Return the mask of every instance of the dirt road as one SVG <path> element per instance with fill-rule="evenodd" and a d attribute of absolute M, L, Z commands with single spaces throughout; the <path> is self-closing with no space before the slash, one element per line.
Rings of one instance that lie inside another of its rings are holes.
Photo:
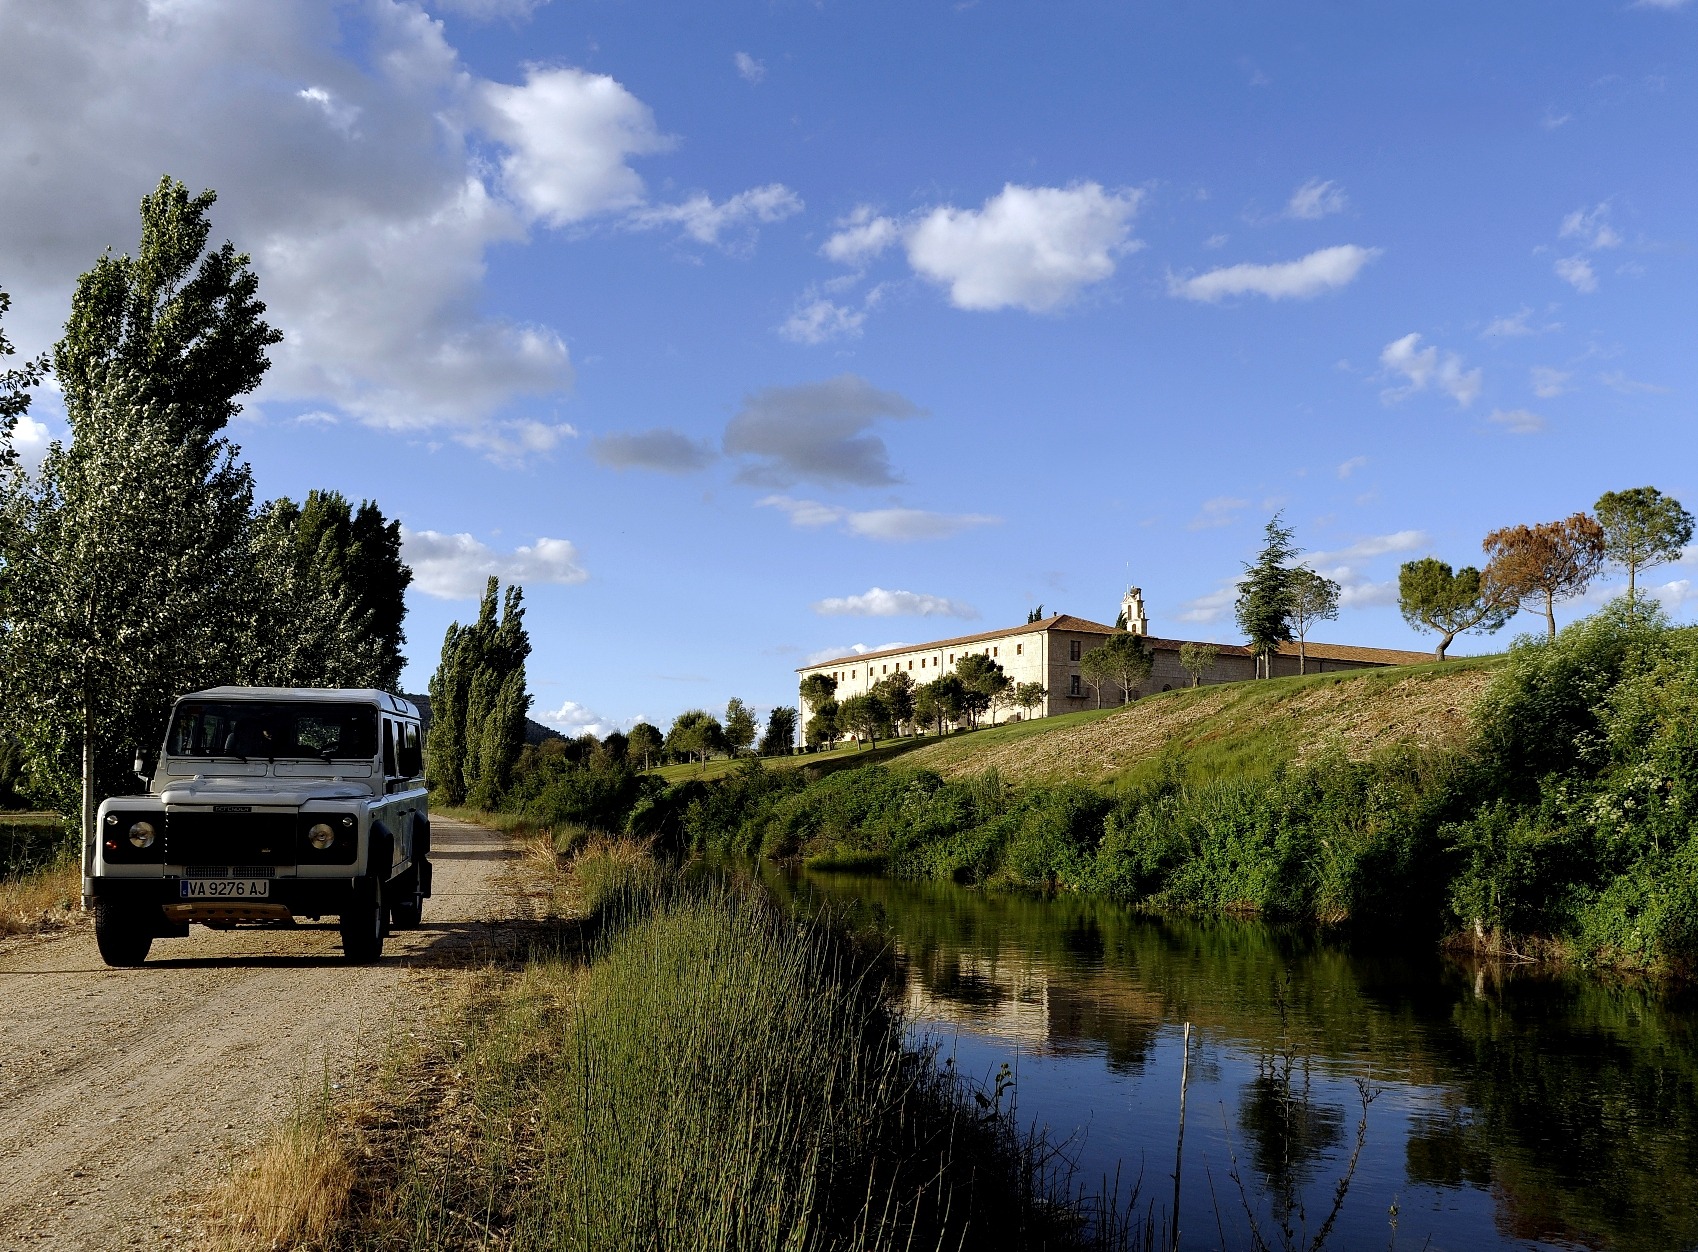
<path fill-rule="evenodd" d="M 391 935 L 381 964 L 357 968 L 343 964 L 334 922 L 285 930 L 211 931 L 194 926 L 188 939 L 156 941 L 145 967 L 113 971 L 100 963 L 90 926 L 54 938 L 10 941 L 0 948 L 0 1248 L 106 1249 L 183 1245 L 197 1225 L 192 1206 L 237 1155 L 324 1087 L 362 1078 L 393 1035 L 426 1014 L 435 970 L 468 964 L 501 939 L 500 923 L 524 915 L 528 905 L 505 871 L 519 854 L 501 835 L 478 827 L 439 819 L 433 822 L 434 894 L 420 929 Z"/>

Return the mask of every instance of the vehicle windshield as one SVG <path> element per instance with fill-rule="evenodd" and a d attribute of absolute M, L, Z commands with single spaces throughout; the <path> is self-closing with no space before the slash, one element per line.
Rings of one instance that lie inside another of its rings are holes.
<path fill-rule="evenodd" d="M 176 707 L 167 741 L 167 755 L 211 758 L 264 759 L 373 760 L 377 751 L 377 711 L 369 705 L 319 702 L 190 701 Z"/>

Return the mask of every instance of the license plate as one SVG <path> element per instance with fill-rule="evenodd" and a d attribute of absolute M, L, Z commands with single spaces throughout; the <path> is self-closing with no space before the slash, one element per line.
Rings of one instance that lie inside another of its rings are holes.
<path fill-rule="evenodd" d="M 180 897 L 184 899 L 240 899 L 269 897 L 270 881 L 265 879 L 185 879 L 180 881 Z"/>

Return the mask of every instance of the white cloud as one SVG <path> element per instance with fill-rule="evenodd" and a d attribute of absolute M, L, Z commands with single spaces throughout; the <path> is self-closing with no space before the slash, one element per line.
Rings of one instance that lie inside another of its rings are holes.
<path fill-rule="evenodd" d="M 802 211 L 804 203 L 793 191 L 781 184 L 775 183 L 741 192 L 717 204 L 706 194 L 698 193 L 679 204 L 654 206 L 633 211 L 628 220 L 637 229 L 650 229 L 667 225 L 678 225 L 690 239 L 704 244 L 720 245 L 722 234 L 730 230 L 741 230 L 746 240 L 752 237 L 758 224 L 774 224 Z"/>
<path fill-rule="evenodd" d="M 1073 300 L 1084 287 L 1103 281 L 1115 272 L 1115 258 L 1136 247 L 1129 228 L 1143 195 L 1138 190 L 1110 194 L 1094 181 L 1061 188 L 1008 185 L 976 210 L 941 205 L 920 217 L 906 232 L 908 262 L 918 274 L 948 289 L 951 302 L 960 309 L 987 310 L 1015 307 L 1046 312 Z"/>
<path fill-rule="evenodd" d="M 1598 285 L 1595 272 L 1589 261 L 1582 256 L 1577 255 L 1556 260 L 1553 267 L 1556 275 L 1580 292 L 1586 294 L 1596 292 Z"/>
<path fill-rule="evenodd" d="M 1296 261 L 1270 264 L 1242 263 L 1212 270 L 1193 277 L 1169 276 L 1169 291 L 1172 295 L 1203 302 L 1214 302 L 1230 296 L 1258 294 L 1270 299 L 1307 298 L 1348 285 L 1382 250 L 1351 245 L 1340 245 L 1315 251 Z"/>
<path fill-rule="evenodd" d="M 578 553 L 571 541 L 543 537 L 510 553 L 499 553 L 467 533 L 447 534 L 428 530 L 416 531 L 402 527 L 402 557 L 414 573 L 414 588 L 439 599 L 476 599 L 482 595 L 489 576 L 526 586 L 542 584 L 570 585 L 586 581 L 588 574 L 578 563 Z"/>
<path fill-rule="evenodd" d="M 561 731 L 567 738 L 574 738 L 586 733 L 592 734 L 601 739 L 622 728 L 619 724 L 598 714 L 585 706 L 570 700 L 564 700 L 559 709 L 538 713 L 538 720 L 554 729 Z"/>
<path fill-rule="evenodd" d="M 837 228 L 821 248 L 821 253 L 831 260 L 848 265 L 858 266 L 881 254 L 899 240 L 900 228 L 894 219 L 876 214 L 870 205 L 861 205 L 836 223 Z"/>
<path fill-rule="evenodd" d="M 11 430 L 10 445 L 17 455 L 19 466 L 32 473 L 38 468 L 53 438 L 50 428 L 44 423 L 34 419 L 26 412 L 18 417 Z"/>
<path fill-rule="evenodd" d="M 1214 591 L 1184 602 L 1174 616 L 1179 621 L 1204 624 L 1220 621 L 1233 611 L 1239 592 L 1236 578 Z"/>
<path fill-rule="evenodd" d="M 746 52 L 739 51 L 734 54 L 733 61 L 738 74 L 747 82 L 757 85 L 763 81 L 766 75 L 766 65 Z"/>
<path fill-rule="evenodd" d="M 1535 366 L 1530 369 L 1530 385 L 1535 394 L 1542 398 L 1554 398 L 1563 394 L 1567 389 L 1567 385 L 1572 376 L 1570 372 L 1546 366 Z"/>
<path fill-rule="evenodd" d="M 1612 371 L 1598 375 L 1599 382 L 1613 390 L 1625 395 L 1646 394 L 1667 394 L 1670 389 L 1665 386 L 1633 379 L 1621 371 Z"/>
<path fill-rule="evenodd" d="M 1548 107 L 1541 119 L 1541 124 L 1546 130 L 1555 131 L 1573 119 L 1573 114 L 1569 112 L 1558 112 L 1555 106 Z"/>
<path fill-rule="evenodd" d="M 973 619 L 979 616 L 978 610 L 969 604 L 932 595 L 900 590 L 888 590 L 875 586 L 864 593 L 842 597 L 825 598 L 812 604 L 813 612 L 826 616 L 907 616 Z"/>
<path fill-rule="evenodd" d="M 1511 410 L 1495 410 L 1487 416 L 1488 421 L 1504 427 L 1510 434 L 1523 435 L 1541 433 L 1546 427 L 1546 419 L 1530 410 L 1519 408 Z"/>
<path fill-rule="evenodd" d="M 1385 345 L 1379 361 L 1385 371 L 1402 376 L 1406 381 L 1404 386 L 1382 391 L 1382 399 L 1391 403 L 1435 385 L 1455 400 L 1459 407 L 1467 407 L 1479 394 L 1483 377 L 1481 369 L 1465 370 L 1460 356 L 1453 352 L 1440 353 L 1436 347 L 1418 348 L 1422 336 L 1412 333 Z"/>
<path fill-rule="evenodd" d="M 1621 237 L 1608 222 L 1609 206 L 1607 201 L 1590 210 L 1580 209 L 1565 216 L 1559 229 L 1559 237 L 1579 240 L 1582 246 L 1595 250 L 1611 248 L 1621 245 Z"/>
<path fill-rule="evenodd" d="M 503 186 L 532 216 L 556 227 L 576 223 L 591 216 L 641 205 L 646 195 L 642 178 L 626 163 L 630 157 L 668 151 L 675 142 L 658 131 L 651 110 L 612 77 L 567 67 L 549 68 L 531 66 L 522 86 L 482 83 L 480 118 L 484 129 L 508 149 L 500 163 Z"/>
<path fill-rule="evenodd" d="M 1653 8 L 1668 11 L 1673 11 L 1684 7 L 1688 0 L 1636 0 L 1631 7 L 1642 8 Z"/>
<path fill-rule="evenodd" d="M 786 513 L 793 525 L 810 530 L 835 525 L 852 536 L 894 542 L 945 539 L 975 527 L 998 523 L 998 517 L 980 514 L 949 514 L 899 507 L 859 511 L 815 501 L 781 496 L 769 496 L 758 501 L 756 506 L 777 508 Z"/>
<path fill-rule="evenodd" d="M 1481 338 L 1489 340 L 1525 337 L 1557 331 L 1562 328 L 1561 323 L 1549 322 L 1535 327 L 1529 322 L 1534 312 L 1530 307 L 1524 306 L 1514 314 L 1500 317 L 1491 321 L 1481 333 Z"/>
<path fill-rule="evenodd" d="M 1369 536 L 1341 549 L 1308 554 L 1302 563 L 1314 567 L 1348 565 L 1385 555 L 1415 551 L 1430 544 L 1426 532 L 1416 529 L 1409 529 L 1383 535 Z"/>
<path fill-rule="evenodd" d="M 829 660 L 862 655 L 873 652 L 883 652 L 909 646 L 905 641 L 893 641 L 875 645 L 859 643 L 821 649 L 805 656 L 802 663 L 803 667 L 813 666 Z"/>
<path fill-rule="evenodd" d="M 1192 519 L 1187 528 L 1193 530 L 1212 528 L 1228 525 L 1236 521 L 1238 512 L 1250 506 L 1249 500 L 1232 497 L 1216 497 L 1205 501 L 1198 516 Z"/>
<path fill-rule="evenodd" d="M 456 435 L 457 441 L 482 453 L 493 462 L 508 467 L 519 467 L 527 464 L 535 457 L 547 457 L 564 440 L 576 437 L 577 431 L 568 424 L 552 424 L 533 419 L 512 419 L 487 422 Z"/>
<path fill-rule="evenodd" d="M 1336 472 L 1339 479 L 1348 479 L 1355 471 L 1366 467 L 1370 458 L 1360 455 L 1348 459 L 1337 466 Z"/>
<path fill-rule="evenodd" d="M 836 339 L 860 337 L 866 317 L 865 311 L 837 304 L 829 299 L 819 298 L 799 306 L 778 329 L 780 336 L 793 342 L 816 345 Z"/>
<path fill-rule="evenodd" d="M 1344 191 L 1331 180 L 1310 179 L 1292 193 L 1286 209 L 1286 217 L 1303 220 L 1315 220 L 1344 211 L 1348 202 Z"/>
<path fill-rule="evenodd" d="M 535 9 L 547 4 L 551 0 L 435 0 L 432 8 L 461 14 L 474 20 L 487 21 L 502 19 L 517 21 L 529 18 Z"/>

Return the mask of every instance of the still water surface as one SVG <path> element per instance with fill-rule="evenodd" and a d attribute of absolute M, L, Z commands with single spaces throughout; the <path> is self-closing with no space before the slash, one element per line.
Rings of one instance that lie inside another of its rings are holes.
<path fill-rule="evenodd" d="M 1249 1208 L 1270 1247 L 1282 1247 L 1281 1224 L 1314 1235 L 1357 1146 L 1364 1082 L 1371 1094 L 1357 1167 L 1328 1247 L 1337 1249 L 1698 1248 L 1698 1004 L 1692 995 L 1573 973 L 1460 963 L 1428 952 L 1369 950 L 1247 922 L 1151 919 L 1103 902 L 1066 898 L 1044 900 L 860 876 L 811 874 L 772 881 L 777 891 L 836 902 L 856 922 L 887 934 L 904 981 L 910 1018 L 965 1072 L 987 1083 L 1005 1061 L 1013 1067 L 1019 1115 L 1073 1140 L 1082 1180 L 1142 1178 L 1143 1197 L 1171 1203 L 1184 1023 L 1194 1024 L 1180 1210 L 1183 1249 L 1251 1247 Z"/>

